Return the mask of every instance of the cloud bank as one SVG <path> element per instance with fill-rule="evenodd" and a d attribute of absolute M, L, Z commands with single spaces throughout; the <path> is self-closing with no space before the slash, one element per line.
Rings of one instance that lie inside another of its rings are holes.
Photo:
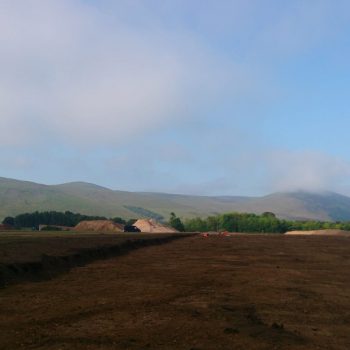
<path fill-rule="evenodd" d="M 0 82 L 0 129 L 16 132 L 6 133 L 0 142 L 4 144 L 31 143 L 44 135 L 81 145 L 116 143 L 138 134 L 161 126 L 174 119 L 188 118 L 198 112 L 198 103 L 203 104 L 199 110 L 219 99 L 221 94 L 228 91 L 234 97 L 244 90 L 245 85 L 250 84 L 248 72 L 244 72 L 244 67 L 216 55 L 189 34 L 157 26 L 157 16 L 136 2 L 134 6 L 121 2 L 119 6 L 108 3 L 100 7 L 82 1 L 54 0 L 20 1 L 2 1 L 0 15 L 0 74 L 2 78 Z M 133 16 L 142 16 L 137 25 L 127 21 Z M 116 15 L 124 10 L 125 19 L 120 16 L 107 14 L 111 7 Z M 146 24 L 142 18 L 147 18 Z"/>
<path fill-rule="evenodd" d="M 327 155 L 322 153 L 306 151 L 302 152 L 290 151 L 274 151 L 266 157 L 267 164 L 270 174 L 274 174 L 271 183 L 271 189 L 279 191 L 311 191 L 318 192 L 327 190 L 331 190 L 349 193 L 347 189 L 348 185 L 347 180 L 350 175 L 350 162 L 335 156 Z"/>

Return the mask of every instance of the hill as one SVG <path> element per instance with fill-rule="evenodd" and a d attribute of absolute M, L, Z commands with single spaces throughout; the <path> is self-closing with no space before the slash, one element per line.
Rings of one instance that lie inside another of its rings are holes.
<path fill-rule="evenodd" d="M 299 192 L 285 193 L 276 193 L 261 197 L 217 196 L 197 196 L 156 193 L 117 191 L 85 182 L 75 182 L 58 185 L 46 185 L 4 178 L 0 178 L 0 219 L 10 215 L 15 215 L 26 212 L 54 210 L 78 212 L 82 214 L 112 217 L 119 216 L 126 218 L 150 217 L 158 220 L 162 218 L 167 219 L 172 211 L 181 217 L 205 216 L 234 211 L 260 213 L 267 211 L 274 212 L 279 218 L 300 219 L 330 220 L 334 221 L 343 220 L 350 220 L 350 198 L 339 194 L 330 192 L 318 193 Z"/>

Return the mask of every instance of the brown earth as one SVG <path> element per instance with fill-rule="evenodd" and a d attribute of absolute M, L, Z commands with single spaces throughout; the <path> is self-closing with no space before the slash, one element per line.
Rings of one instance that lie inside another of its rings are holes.
<path fill-rule="evenodd" d="M 113 233 L 105 234 L 70 232 L 52 232 L 48 233 L 38 232 L 9 232 L 0 234 L 0 288 L 7 285 L 27 280 L 39 280 L 51 278 L 65 272 L 74 267 L 85 265 L 94 261 L 108 258 L 125 254 L 132 250 L 149 245 L 162 244 L 166 243 L 171 240 L 187 236 L 189 234 L 171 234 Z"/>
<path fill-rule="evenodd" d="M 141 239 L 144 240 L 156 238 L 169 237 L 169 234 L 157 235 L 137 233 L 96 233 L 70 232 L 37 232 L 39 231 L 27 232 L 16 231 L 14 232 L 4 232 L 0 234 L 0 265 L 15 263 L 23 263 L 40 261 L 43 255 L 48 256 L 67 256 L 90 249 L 98 249 L 115 245 L 119 245 L 128 241 L 133 242 Z"/>
<path fill-rule="evenodd" d="M 75 226 L 73 230 L 80 231 L 100 231 L 107 232 L 105 231 L 114 232 L 123 232 L 124 225 L 116 223 L 110 220 L 94 220 L 92 221 L 82 221 Z"/>
<path fill-rule="evenodd" d="M 164 245 L 152 246 L 133 251 L 127 255 L 96 262 L 84 267 L 76 268 L 56 279 L 35 283 L 25 283 L 0 290 L 0 348 L 4 350 L 23 349 L 171 349 L 203 350 L 296 349 L 304 350 L 321 349 L 348 350 L 350 346 L 349 324 L 350 320 L 350 238 L 340 236 L 237 235 L 228 237 L 220 236 L 194 236 L 174 241 Z"/>

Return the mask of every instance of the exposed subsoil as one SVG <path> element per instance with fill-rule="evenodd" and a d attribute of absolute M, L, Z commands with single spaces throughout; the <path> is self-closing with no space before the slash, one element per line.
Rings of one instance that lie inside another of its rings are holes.
<path fill-rule="evenodd" d="M 341 235 L 350 236 L 350 232 L 345 230 L 335 229 L 324 229 L 320 230 L 314 230 L 294 231 L 289 231 L 284 234 L 291 235 Z"/>
<path fill-rule="evenodd" d="M 350 237 L 308 237 L 272 235 L 239 235 L 229 237 L 210 236 L 206 238 L 194 236 L 170 242 L 164 245 L 149 246 L 119 257 L 98 261 L 82 267 L 78 267 L 50 281 L 29 282 L 0 289 L 0 349 L 185 349 L 189 350 L 220 349 L 267 349 L 327 349 L 348 350 L 350 346 Z"/>

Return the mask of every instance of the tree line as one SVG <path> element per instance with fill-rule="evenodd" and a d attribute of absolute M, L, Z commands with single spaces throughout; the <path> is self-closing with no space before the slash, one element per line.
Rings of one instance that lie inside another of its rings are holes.
<path fill-rule="evenodd" d="M 7 216 L 2 222 L 4 225 L 19 229 L 24 228 L 31 228 L 38 229 L 39 225 L 47 225 L 48 229 L 52 226 L 61 226 L 72 227 L 76 226 L 79 222 L 83 221 L 100 220 L 112 220 L 113 222 L 125 225 L 131 225 L 135 223 L 137 219 L 132 218 L 127 220 L 120 217 L 109 218 L 109 219 L 103 216 L 98 216 L 84 215 L 79 213 L 75 213 L 68 211 L 63 212 L 51 211 L 46 211 L 42 212 L 36 211 L 32 213 L 26 213 L 20 214 L 16 216 Z"/>
<path fill-rule="evenodd" d="M 350 222 L 327 222 L 311 220 L 298 221 L 278 219 L 274 213 L 266 212 L 260 215 L 249 213 L 229 213 L 212 216 L 205 218 L 198 217 L 184 220 L 184 222 L 180 221 L 184 231 L 189 232 L 223 231 L 249 233 L 284 233 L 288 231 L 299 230 L 303 231 L 308 230 L 333 229 L 350 230 Z"/>
<path fill-rule="evenodd" d="M 106 220 L 106 218 L 102 216 L 92 216 L 84 215 L 77 213 L 73 213 L 69 211 L 61 212 L 54 211 L 50 211 L 40 212 L 37 211 L 32 213 L 26 213 L 20 214 L 14 217 L 9 216 L 4 219 L 2 223 L 6 225 L 15 227 L 16 228 L 38 228 L 39 225 L 58 226 L 63 226 L 72 227 L 76 226 L 80 222 L 86 220 Z"/>

